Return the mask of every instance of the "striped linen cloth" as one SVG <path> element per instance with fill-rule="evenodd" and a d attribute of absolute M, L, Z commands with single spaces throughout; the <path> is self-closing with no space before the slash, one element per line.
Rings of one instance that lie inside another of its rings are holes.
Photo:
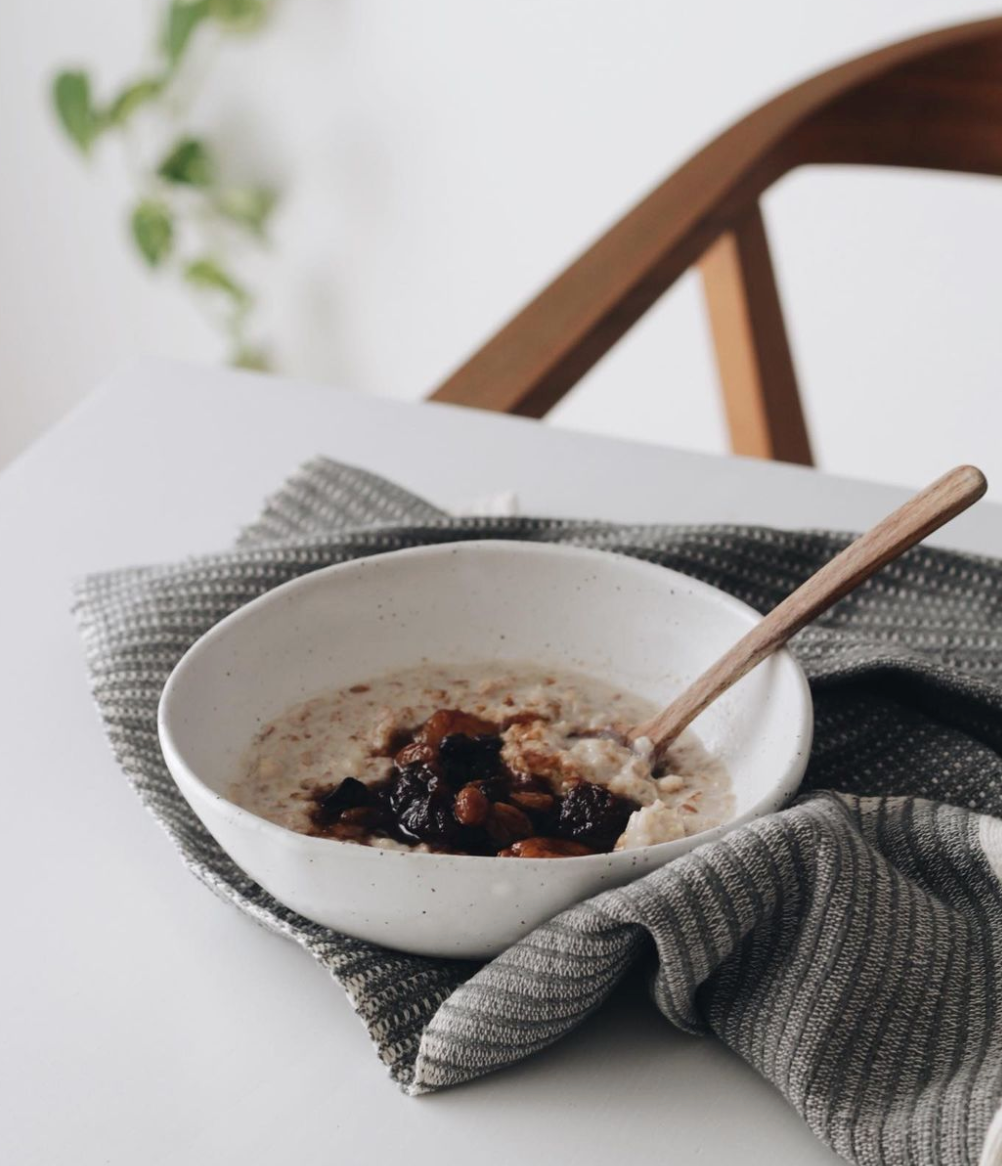
<path fill-rule="evenodd" d="M 847 543 L 846 536 L 753 528 L 634 526 L 521 518 L 453 518 L 372 474 L 319 459 L 299 470 L 227 553 L 89 577 L 78 586 L 75 605 L 96 701 L 115 755 L 142 800 L 173 840 L 185 864 L 214 891 L 266 926 L 298 942 L 344 987 L 395 1081 L 411 1095 L 454 1085 L 517 1061 L 557 1040 L 597 1008 L 632 964 L 650 960 L 652 1000 L 667 1020 L 690 1033 L 714 1033 L 779 1088 L 822 1140 L 849 1161 L 869 1164 L 1002 1163 L 1002 605 L 1002 563 L 920 547 L 891 566 L 797 637 L 794 648 L 810 679 L 816 704 L 816 742 L 801 794 L 792 807 L 752 823 L 636 882 L 568 910 L 485 966 L 399 954 L 322 929 L 277 904 L 226 857 L 190 811 L 166 770 L 157 741 L 156 704 L 170 669 L 193 641 L 226 614 L 277 584 L 331 563 L 422 544 L 486 537 L 574 543 L 635 556 L 701 578 L 766 611 Z"/>

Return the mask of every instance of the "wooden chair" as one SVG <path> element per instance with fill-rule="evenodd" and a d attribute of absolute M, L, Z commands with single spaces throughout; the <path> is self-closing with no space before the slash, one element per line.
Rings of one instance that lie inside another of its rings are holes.
<path fill-rule="evenodd" d="M 433 393 L 430 399 L 541 418 L 677 279 L 691 264 L 699 263 L 705 288 L 732 446 L 735 453 L 811 465 L 812 457 L 758 198 L 773 182 L 798 165 L 821 163 L 877 164 L 1002 175 L 1002 17 L 936 31 L 890 46 L 826 71 L 771 100 L 716 138 L 621 219 Z"/>

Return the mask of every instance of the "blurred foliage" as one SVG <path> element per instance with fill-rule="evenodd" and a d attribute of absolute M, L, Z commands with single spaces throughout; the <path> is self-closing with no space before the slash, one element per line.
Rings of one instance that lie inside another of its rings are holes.
<path fill-rule="evenodd" d="M 260 369 L 268 367 L 267 351 L 247 338 L 255 300 L 253 294 L 231 271 L 232 254 L 248 244 L 257 245 L 264 239 L 278 193 L 265 185 L 227 185 L 220 182 L 214 152 L 209 143 L 191 133 L 185 123 L 186 97 L 190 99 L 190 82 L 184 67 L 196 38 L 246 36 L 262 28 L 269 14 L 270 0 L 171 0 L 161 12 L 152 63 L 144 74 L 128 82 L 106 103 L 97 102 L 89 73 L 79 69 L 61 71 L 53 80 L 52 99 L 62 129 L 84 156 L 89 156 L 100 139 L 115 134 L 123 140 L 134 175 L 137 193 L 129 217 L 130 235 L 141 258 L 150 268 L 168 271 L 196 293 L 228 336 L 233 364 Z"/>

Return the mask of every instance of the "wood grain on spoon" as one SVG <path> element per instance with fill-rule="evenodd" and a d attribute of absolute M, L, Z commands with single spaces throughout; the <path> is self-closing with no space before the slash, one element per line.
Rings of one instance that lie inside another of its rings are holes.
<path fill-rule="evenodd" d="M 948 472 L 847 547 L 780 603 L 660 714 L 630 730 L 628 739 L 649 738 L 658 756 L 705 708 L 805 626 L 885 565 L 979 500 L 988 486 L 983 473 L 973 466 L 960 466 Z"/>

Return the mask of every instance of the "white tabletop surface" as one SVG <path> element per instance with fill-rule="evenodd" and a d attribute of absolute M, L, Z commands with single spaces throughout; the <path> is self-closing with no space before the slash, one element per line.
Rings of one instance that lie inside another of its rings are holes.
<path fill-rule="evenodd" d="M 716 521 L 861 528 L 903 500 L 904 492 L 782 466 L 703 456 L 558 431 L 532 422 L 437 406 L 414 406 L 270 378 L 144 362 L 125 369 L 1 475 L 0 735 L 5 795 L 0 822 L 4 906 L 0 1059 L 0 1157 L 17 1164 L 105 1164 L 436 1163 L 462 1158 L 490 1164 L 641 1161 L 821 1164 L 835 1162 L 776 1091 L 715 1040 L 690 1038 L 672 1030 L 635 983 L 567 1040 L 521 1066 L 443 1094 L 408 1100 L 391 1084 L 338 986 L 295 946 L 254 926 L 190 877 L 115 767 L 91 705 L 68 600 L 70 580 L 84 572 L 220 549 L 297 463 L 320 452 L 381 472 L 444 506 L 515 487 L 527 512 L 642 521 Z M 983 553 L 1002 554 L 1002 508 L 983 503 L 937 541 Z"/>

